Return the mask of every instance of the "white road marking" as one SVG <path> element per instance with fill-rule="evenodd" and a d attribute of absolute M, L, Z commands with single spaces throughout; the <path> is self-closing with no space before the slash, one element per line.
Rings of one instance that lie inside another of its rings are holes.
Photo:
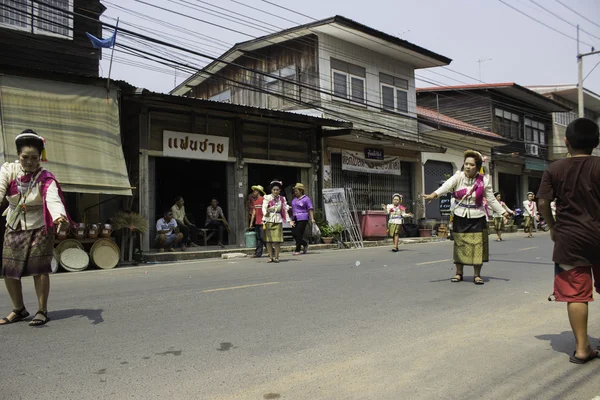
<path fill-rule="evenodd" d="M 450 259 L 446 259 L 442 260 L 432 261 L 419 263 L 415 264 L 418 266 L 421 265 L 426 265 L 439 263 L 451 261 Z"/>
<path fill-rule="evenodd" d="M 268 283 L 255 284 L 245 285 L 232 287 L 220 288 L 205 290 L 202 291 L 202 293 L 207 293 L 221 291 L 232 290 L 248 288 L 253 287 L 263 286 L 270 285 L 278 284 L 281 282 L 266 282 Z"/>
<path fill-rule="evenodd" d="M 535 247 L 531 247 L 520 249 L 519 250 L 519 251 L 523 251 L 535 249 L 539 247 L 540 246 L 533 246 Z"/>

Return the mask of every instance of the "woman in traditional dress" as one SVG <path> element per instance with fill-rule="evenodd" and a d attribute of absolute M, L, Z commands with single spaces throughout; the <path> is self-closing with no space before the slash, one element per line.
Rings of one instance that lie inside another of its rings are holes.
<path fill-rule="evenodd" d="M 456 274 L 450 281 L 459 282 L 463 280 L 463 273 L 464 265 L 474 265 L 474 284 L 483 285 L 484 281 L 481 277 L 481 270 L 483 263 L 488 261 L 489 255 L 487 221 L 482 199 L 486 198 L 489 205 L 493 211 L 501 214 L 506 217 L 509 215 L 500 205 L 495 197 L 488 177 L 482 173 L 477 172 L 482 169 L 483 157 L 479 152 L 469 150 L 464 153 L 464 168 L 449 179 L 436 191 L 422 197 L 426 200 L 430 201 L 451 191 L 456 201 L 453 218 L 454 254 L 454 261 L 456 268 Z"/>
<path fill-rule="evenodd" d="M 306 254 L 308 249 L 308 242 L 304 238 L 304 233 L 310 219 L 312 224 L 315 224 L 314 213 L 314 209 L 310 198 L 305 194 L 306 190 L 305 186 L 301 183 L 297 183 L 293 188 L 295 197 L 292 201 L 292 219 L 291 223 L 293 228 L 292 233 L 296 242 L 296 247 L 293 255 L 297 256 L 301 254 L 300 252 L 302 249 L 302 253 Z"/>
<path fill-rule="evenodd" d="M 523 202 L 524 228 L 524 232 L 528 234 L 527 238 L 531 238 L 534 236 L 532 235 L 534 228 L 534 221 L 539 221 L 537 206 L 535 200 L 535 196 L 533 192 L 528 192 L 527 194 L 528 200 Z"/>
<path fill-rule="evenodd" d="M 499 242 L 503 240 L 501 236 L 502 231 L 506 222 L 506 218 L 500 213 L 494 212 L 493 217 L 494 225 L 497 236 L 497 241 Z M 501 192 L 495 192 L 494 195 L 496 199 L 504 210 L 510 214 L 515 214 L 501 199 Z"/>
<path fill-rule="evenodd" d="M 269 259 L 269 263 L 274 262 L 279 263 L 280 246 L 283 241 L 283 222 L 288 220 L 288 211 L 289 207 L 284 196 L 281 196 L 282 182 L 278 181 L 273 181 L 270 185 L 270 190 L 271 194 L 264 196 L 262 208 L 263 214 L 263 228 L 265 232 L 265 238 Z"/>
<path fill-rule="evenodd" d="M 0 199 L 7 197 L 9 208 L 4 212 L 7 218 L 6 231 L 4 239 L 2 262 L 2 274 L 14 308 L 8 316 L 0 320 L 0 325 L 12 324 L 30 316 L 24 305 L 21 280 L 22 276 L 32 276 L 38 300 L 38 310 L 29 325 L 38 327 L 49 322 L 47 302 L 50 288 L 49 276 L 53 254 L 55 230 L 55 225 L 59 226 L 68 224 L 62 193 L 55 177 L 40 165 L 40 161 L 45 161 L 45 140 L 31 130 L 26 130 L 16 137 L 16 145 L 19 158 L 17 162 L 4 164 L 0 169 Z"/>
<path fill-rule="evenodd" d="M 405 212 L 406 208 L 401 204 L 403 196 L 398 193 L 394 193 L 392 197 L 392 204 L 387 204 L 389 205 L 382 204 L 383 209 L 386 211 L 389 216 L 388 225 L 388 232 L 389 236 L 393 238 L 394 243 L 393 252 L 398 252 L 399 236 L 402 228 L 403 222 L 403 218 L 407 216 L 412 217 L 412 214 Z"/>

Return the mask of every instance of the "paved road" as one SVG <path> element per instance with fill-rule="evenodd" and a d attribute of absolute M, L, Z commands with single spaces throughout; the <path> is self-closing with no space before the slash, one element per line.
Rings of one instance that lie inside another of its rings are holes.
<path fill-rule="evenodd" d="M 491 244 L 491 262 L 484 267 L 485 286 L 472 285 L 472 270 L 466 269 L 466 282 L 451 284 L 451 243 L 405 245 L 397 255 L 384 248 L 313 253 L 296 259 L 285 253 L 285 261 L 277 265 L 254 260 L 210 261 L 58 275 L 52 281 L 51 304 L 53 321 L 43 328 L 33 329 L 22 323 L 0 328 L 0 399 L 205 399 L 212 400 L 269 399 L 412 399 L 592 399 L 600 395 L 600 359 L 580 367 L 567 362 L 574 345 L 563 305 L 546 301 L 552 282 L 551 245 L 547 234 L 539 234 L 532 241 L 513 234 L 504 242 Z M 600 306 L 591 304 L 591 335 L 600 335 Z M 35 311 L 31 279 L 24 280 L 30 311 Z M 10 308 L 5 291 L 0 294 L 3 313 Z"/>

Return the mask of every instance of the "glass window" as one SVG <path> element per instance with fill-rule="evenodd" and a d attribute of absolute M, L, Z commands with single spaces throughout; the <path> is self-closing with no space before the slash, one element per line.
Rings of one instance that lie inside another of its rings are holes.
<path fill-rule="evenodd" d="M 334 81 L 334 94 L 338 96 L 346 97 L 348 96 L 347 81 L 347 75 L 342 73 L 336 72 L 333 73 Z"/>
<path fill-rule="evenodd" d="M 382 105 L 384 109 L 393 111 L 395 109 L 394 88 L 393 88 L 389 86 L 382 85 Z"/>
<path fill-rule="evenodd" d="M 397 96 L 397 110 L 403 112 L 408 112 L 408 92 L 401 90 L 396 90 Z"/>
<path fill-rule="evenodd" d="M 0 24 L 5 25 L 14 29 L 23 29 L 27 30 L 30 26 L 31 16 L 29 15 L 32 10 L 31 1 L 17 0 L 0 0 Z"/>
<path fill-rule="evenodd" d="M 365 101 L 365 86 L 364 88 L 365 83 L 364 79 L 355 77 L 351 77 L 352 100 L 362 103 L 366 102 Z"/>

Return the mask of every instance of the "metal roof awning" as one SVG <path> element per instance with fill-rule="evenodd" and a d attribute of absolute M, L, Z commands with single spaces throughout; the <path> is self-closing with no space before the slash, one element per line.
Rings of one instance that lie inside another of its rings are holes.
<path fill-rule="evenodd" d="M 124 159 L 120 133 L 119 108 L 117 98 L 117 89 L 113 87 L 109 94 L 103 87 L 4 75 L 0 77 L 0 111 L 2 140 L 0 144 L 0 161 L 14 162 L 17 158 L 14 141 L 16 136 L 25 129 L 32 129 L 46 139 L 49 162 L 43 165 L 56 176 L 65 192 L 123 195 L 131 196 L 132 192 Z"/>

